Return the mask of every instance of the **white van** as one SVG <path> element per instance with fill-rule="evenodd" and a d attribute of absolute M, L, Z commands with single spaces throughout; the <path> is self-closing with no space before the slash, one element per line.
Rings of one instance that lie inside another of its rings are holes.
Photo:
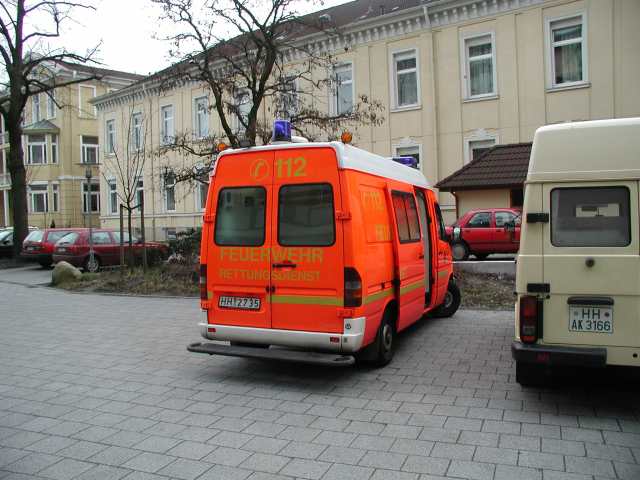
<path fill-rule="evenodd" d="M 640 366 L 640 238 L 639 215 L 640 148 L 640 118 L 633 118 L 559 124 L 538 129 L 535 134 L 525 191 L 520 248 L 517 264 L 516 340 L 512 345 L 512 353 L 516 363 L 516 380 L 523 385 L 541 383 L 555 366 L 582 367 L 603 367 L 607 365 Z"/>

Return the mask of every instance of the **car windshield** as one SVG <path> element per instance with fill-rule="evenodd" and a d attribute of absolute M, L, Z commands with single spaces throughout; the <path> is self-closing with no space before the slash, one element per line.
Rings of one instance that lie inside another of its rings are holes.
<path fill-rule="evenodd" d="M 13 233 L 13 231 L 9 230 L 4 231 L 0 232 L 0 241 L 3 241 L 11 237 Z"/>
<path fill-rule="evenodd" d="M 111 233 L 114 237 L 116 243 L 120 243 L 120 232 L 116 231 Z M 129 241 L 129 236 L 128 232 L 124 232 L 123 237 L 123 243 L 128 243 Z M 132 243 L 138 243 L 138 239 L 134 236 L 131 237 Z"/>
<path fill-rule="evenodd" d="M 69 231 L 50 231 L 47 236 L 47 242 L 50 243 L 55 243 L 62 238 L 70 233 Z"/>
<path fill-rule="evenodd" d="M 37 230 L 30 232 L 28 236 L 25 239 L 25 241 L 37 242 L 41 242 L 42 241 L 44 232 L 41 230 Z"/>
<path fill-rule="evenodd" d="M 72 233 L 68 233 L 58 240 L 57 245 L 64 244 L 74 244 L 77 240 L 79 238 L 79 234 L 75 232 L 70 232 Z"/>

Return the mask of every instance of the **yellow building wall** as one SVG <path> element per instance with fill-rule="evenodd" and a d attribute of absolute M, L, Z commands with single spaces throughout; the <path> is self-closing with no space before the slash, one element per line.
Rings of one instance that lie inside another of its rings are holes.
<path fill-rule="evenodd" d="M 459 216 L 463 215 L 470 210 L 482 208 L 506 208 L 510 207 L 510 190 L 506 189 L 492 189 L 490 190 L 484 190 L 462 191 L 456 192 L 458 203 Z M 448 217 L 450 224 L 456 218 Z"/>

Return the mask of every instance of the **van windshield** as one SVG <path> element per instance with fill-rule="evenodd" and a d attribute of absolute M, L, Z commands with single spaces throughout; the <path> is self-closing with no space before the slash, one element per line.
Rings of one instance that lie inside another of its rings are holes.
<path fill-rule="evenodd" d="M 264 243 L 265 235 L 265 208 L 266 192 L 263 187 L 233 187 L 222 189 L 219 194 L 216 214 L 215 241 L 216 245 L 233 246 L 259 246 Z"/>
<path fill-rule="evenodd" d="M 630 207 L 629 190 L 625 187 L 592 187 L 590 188 L 557 188 L 551 191 L 551 241 L 554 246 L 561 247 L 618 247 L 630 245 Z"/>
<path fill-rule="evenodd" d="M 328 246 L 333 244 L 335 240 L 335 231 L 333 197 L 331 184 L 302 184 L 282 186 L 279 192 L 278 237 L 279 244 L 285 246 Z"/>

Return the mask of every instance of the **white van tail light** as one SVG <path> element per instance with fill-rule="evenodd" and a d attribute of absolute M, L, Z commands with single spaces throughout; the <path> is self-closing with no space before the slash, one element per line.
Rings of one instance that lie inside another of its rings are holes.
<path fill-rule="evenodd" d="M 344 307 L 359 307 L 362 303 L 362 283 L 360 275 L 355 268 L 349 267 L 344 268 Z"/>
<path fill-rule="evenodd" d="M 522 296 L 520 299 L 520 315 L 519 319 L 520 327 L 520 340 L 524 343 L 533 343 L 538 340 L 539 304 L 537 296 Z"/>
<path fill-rule="evenodd" d="M 199 277 L 200 294 L 201 300 L 205 301 L 208 300 L 207 283 L 207 264 L 200 264 L 200 279 Z"/>

